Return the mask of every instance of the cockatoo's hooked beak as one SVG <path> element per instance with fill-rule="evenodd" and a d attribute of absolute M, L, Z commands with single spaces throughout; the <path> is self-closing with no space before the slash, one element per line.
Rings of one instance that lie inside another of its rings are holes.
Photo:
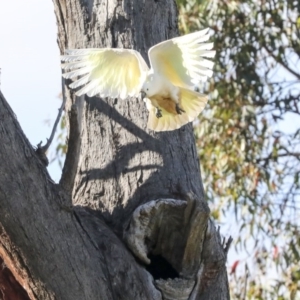
<path fill-rule="evenodd" d="M 146 97 L 146 93 L 143 91 L 140 92 L 140 93 L 142 100 Z"/>

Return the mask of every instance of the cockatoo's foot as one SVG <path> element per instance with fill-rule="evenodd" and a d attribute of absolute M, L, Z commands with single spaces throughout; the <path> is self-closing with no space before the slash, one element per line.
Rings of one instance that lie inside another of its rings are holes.
<path fill-rule="evenodd" d="M 180 114 L 185 112 L 182 108 L 181 109 L 179 105 L 177 102 L 175 107 L 177 114 Z"/>
<path fill-rule="evenodd" d="M 157 109 L 156 113 L 156 117 L 159 118 L 163 117 L 162 116 L 162 110 L 158 108 L 155 109 Z"/>

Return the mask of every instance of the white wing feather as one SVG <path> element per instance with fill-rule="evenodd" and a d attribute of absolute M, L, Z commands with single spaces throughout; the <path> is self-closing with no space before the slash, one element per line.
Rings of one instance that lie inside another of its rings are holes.
<path fill-rule="evenodd" d="M 80 90 L 75 93 L 79 96 L 85 94 L 89 96 L 93 96 L 97 94 L 101 97 L 119 97 L 123 100 L 129 96 L 137 96 L 147 75 L 148 67 L 145 61 L 137 51 L 128 49 L 114 49 L 105 48 L 101 49 L 89 49 L 67 50 L 66 55 L 61 58 L 65 63 L 61 67 L 67 72 L 63 76 L 74 81 L 69 87 L 76 88 L 83 86 Z"/>
<path fill-rule="evenodd" d="M 209 39 L 208 28 L 203 30 L 183 36 L 171 39 L 153 46 L 149 51 L 149 56 L 152 69 L 153 68 L 154 72 L 164 76 L 171 81 L 173 85 L 186 88 L 191 88 L 196 83 L 200 81 L 206 81 L 207 77 L 211 77 L 212 75 L 213 62 L 204 58 L 207 57 L 211 58 L 215 56 L 215 51 L 211 50 L 213 46 L 213 43 L 203 43 Z"/>

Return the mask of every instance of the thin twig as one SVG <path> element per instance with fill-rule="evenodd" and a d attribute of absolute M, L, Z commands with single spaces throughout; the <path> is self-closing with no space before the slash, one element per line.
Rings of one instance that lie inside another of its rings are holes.
<path fill-rule="evenodd" d="M 58 123 L 59 123 L 60 119 L 65 107 L 66 100 L 65 96 L 62 103 L 62 104 L 58 112 L 58 114 L 53 127 L 51 134 L 49 139 L 47 139 L 47 143 L 43 146 L 41 146 L 42 142 L 42 141 L 36 146 L 44 153 L 46 153 L 50 146 L 53 140 L 57 127 Z"/>
<path fill-rule="evenodd" d="M 225 245 L 225 239 L 223 243 L 224 247 L 223 245 L 224 249 L 224 253 L 226 254 L 226 258 L 231 244 L 233 240 L 234 239 L 230 236 L 228 239 L 228 240 Z"/>
<path fill-rule="evenodd" d="M 247 264 L 245 266 L 245 283 L 244 290 L 244 294 L 242 298 L 244 300 L 246 299 L 247 293 L 247 286 L 248 278 L 249 274 Z"/>
<path fill-rule="evenodd" d="M 276 56 L 265 44 L 264 47 L 270 56 L 283 67 L 297 78 L 300 79 L 300 74 L 299 74 L 295 71 L 285 64 L 281 58 Z"/>
<path fill-rule="evenodd" d="M 275 154 L 271 153 L 266 157 L 256 159 L 256 163 L 262 162 L 262 161 L 266 163 L 267 162 L 270 160 L 275 159 L 282 157 L 292 157 L 299 158 L 300 156 L 300 152 L 289 152 L 286 148 L 286 153 L 280 153 L 273 155 Z"/>
<path fill-rule="evenodd" d="M 65 96 L 64 99 L 60 108 L 55 122 L 49 139 L 47 139 L 47 142 L 44 146 L 40 146 L 42 145 L 42 141 L 38 144 L 36 149 L 35 151 L 38 156 L 44 165 L 47 166 L 49 165 L 49 161 L 47 157 L 46 153 L 50 146 L 53 140 L 56 130 L 58 124 L 61 117 L 63 111 L 65 107 L 66 100 Z"/>

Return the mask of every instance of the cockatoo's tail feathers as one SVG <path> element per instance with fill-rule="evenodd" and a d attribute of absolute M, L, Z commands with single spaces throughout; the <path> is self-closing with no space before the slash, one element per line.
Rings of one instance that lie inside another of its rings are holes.
<path fill-rule="evenodd" d="M 169 131 L 177 129 L 186 124 L 193 121 L 201 112 L 204 108 L 207 102 L 207 96 L 185 88 L 181 88 L 181 108 L 185 111 L 180 114 L 173 114 L 168 112 L 160 107 L 162 111 L 162 117 L 157 119 L 156 114 L 157 109 L 152 105 L 149 99 L 146 100 L 147 107 L 149 111 L 148 128 L 155 131 Z"/>
<path fill-rule="evenodd" d="M 208 96 L 203 94 L 198 93 L 198 92 L 187 89 L 181 88 L 181 105 L 182 107 L 189 119 L 189 121 L 193 121 L 203 110 L 205 107 L 208 100 Z"/>
<path fill-rule="evenodd" d="M 67 50 L 65 56 L 60 57 L 65 63 L 61 67 L 68 72 L 62 75 L 67 79 L 71 79 L 74 81 L 69 87 L 76 88 L 85 86 L 75 93 L 79 96 L 85 94 L 92 96 L 98 94 L 102 97 L 119 97 L 124 99 L 130 96 L 138 96 L 147 74 L 148 70 L 147 65 L 141 56 L 137 51 L 128 49 L 112 49 L 105 48 L 101 49 L 83 49 Z"/>

